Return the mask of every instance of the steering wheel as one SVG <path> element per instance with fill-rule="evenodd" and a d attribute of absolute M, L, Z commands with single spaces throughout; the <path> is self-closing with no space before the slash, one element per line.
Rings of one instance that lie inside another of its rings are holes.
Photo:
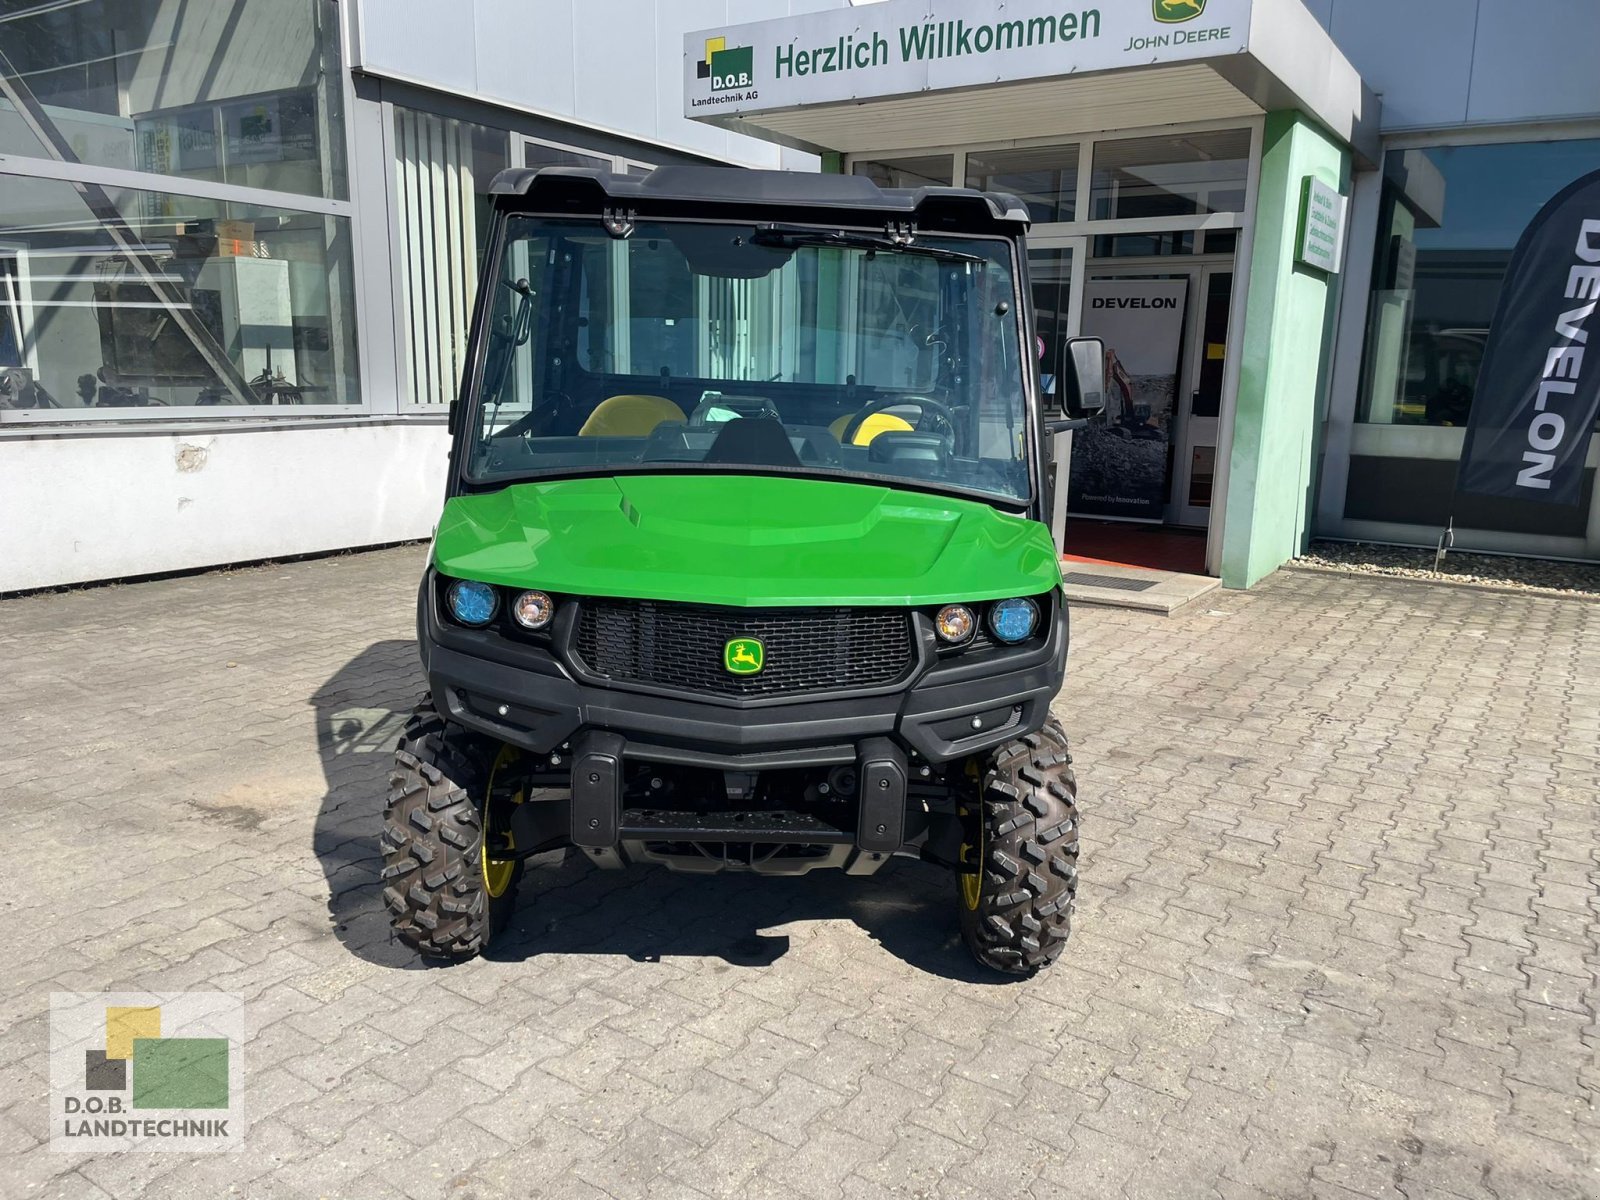
<path fill-rule="evenodd" d="M 891 396 L 885 395 L 871 400 L 856 413 L 847 424 L 839 441 L 845 445 L 853 445 L 855 436 L 866 419 L 875 414 L 906 405 L 915 405 L 920 411 L 914 428 L 921 432 L 935 433 L 955 440 L 956 435 L 954 414 L 949 407 L 928 397 L 912 395 Z"/>

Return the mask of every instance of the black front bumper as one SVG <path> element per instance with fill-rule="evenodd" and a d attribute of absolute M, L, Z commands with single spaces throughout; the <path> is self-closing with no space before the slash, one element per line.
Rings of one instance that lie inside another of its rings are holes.
<path fill-rule="evenodd" d="M 908 827 L 908 763 L 903 749 L 886 737 L 867 738 L 859 745 L 859 784 L 854 828 L 847 828 L 806 813 L 782 810 L 673 811 L 624 806 L 623 766 L 631 756 L 629 743 L 619 734 L 590 729 L 579 735 L 572 746 L 571 791 L 567 814 L 571 843 L 598 865 L 617 868 L 631 862 L 657 862 L 677 870 L 714 871 L 731 869 L 770 874 L 802 874 L 820 867 L 841 868 L 848 873 L 871 874 L 891 855 L 916 849 L 907 842 L 920 843 L 926 836 L 926 817 L 918 810 L 914 827 Z M 779 852 L 784 848 L 805 850 L 799 855 Z"/>
<path fill-rule="evenodd" d="M 562 660 L 563 613 L 548 643 L 514 641 L 494 632 L 464 629 L 441 619 L 431 572 L 420 590 L 418 630 L 422 661 L 435 702 L 456 722 L 539 754 L 550 754 L 593 730 L 624 738 L 627 758 L 748 771 L 856 762 L 867 739 L 888 738 L 934 764 L 963 757 L 1040 728 L 1063 679 L 1068 637 L 1067 609 L 1058 596 L 1051 606 L 1046 637 L 1019 648 L 979 649 L 940 659 L 935 656 L 931 630 L 923 631 L 919 665 L 906 686 L 873 694 L 748 699 L 662 694 L 585 682 Z"/>

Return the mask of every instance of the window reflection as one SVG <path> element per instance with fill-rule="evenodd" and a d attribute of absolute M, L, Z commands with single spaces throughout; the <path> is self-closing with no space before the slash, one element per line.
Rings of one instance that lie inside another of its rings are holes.
<path fill-rule="evenodd" d="M 950 186 L 953 178 L 953 155 L 904 157 L 874 161 L 857 161 L 852 166 L 852 174 L 869 177 L 881 188 L 913 188 L 927 186 Z"/>
<path fill-rule="evenodd" d="M 1079 147 L 1075 144 L 1034 148 L 973 151 L 966 156 L 965 186 L 991 191 L 1015 194 L 1025 203 L 1032 221 L 1041 223 L 1075 220 L 1079 157 Z"/>
<path fill-rule="evenodd" d="M 531 168 L 549 166 L 569 166 L 591 168 L 609 171 L 614 169 L 613 157 L 587 153 L 555 144 L 526 139 L 524 143 L 524 165 Z"/>
<path fill-rule="evenodd" d="M 1046 405 L 1055 413 L 1061 409 L 1061 397 L 1054 377 L 1066 340 L 1071 336 L 1070 309 L 1073 251 L 1070 247 L 1032 246 L 1028 252 L 1028 268 L 1035 322 L 1035 353 L 1040 355 L 1040 368 Z"/>
<path fill-rule="evenodd" d="M 0 213 L 0 410 L 124 409 L 199 405 L 224 407 L 347 404 L 358 402 L 348 221 L 342 218 L 160 193 L 5 176 L 6 205 Z"/>
<path fill-rule="evenodd" d="M 347 196 L 341 129 L 342 95 L 337 5 L 330 0 L 223 0 L 189 5 L 153 0 L 75 0 L 71 3 L 0 0 L 0 39 L 13 73 L 7 80 L 48 124 L 49 143 L 42 142 L 8 100 L 0 97 L 0 153 L 52 158 L 333 198 Z"/>
<path fill-rule="evenodd" d="M 1186 230 L 1131 234 L 1097 235 L 1092 242 L 1092 256 L 1096 258 L 1157 257 L 1181 256 L 1194 254 L 1201 235 L 1196 231 Z"/>
<path fill-rule="evenodd" d="M 1091 186 L 1091 219 L 1124 219 L 1202 215 L 1215 212 L 1243 212 L 1248 174 L 1250 131 L 1239 129 L 1100 142 L 1095 145 Z"/>

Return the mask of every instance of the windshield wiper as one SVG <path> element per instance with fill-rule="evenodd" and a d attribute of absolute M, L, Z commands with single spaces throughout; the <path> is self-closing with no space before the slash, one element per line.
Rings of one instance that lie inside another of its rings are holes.
<path fill-rule="evenodd" d="M 885 236 L 854 232 L 822 230 L 810 227 L 775 224 L 757 225 L 750 239 L 753 244 L 791 249 L 807 246 L 817 246 L 912 254 L 933 258 L 942 261 L 985 265 L 989 261 L 981 256 L 934 246 L 918 244 L 908 239 L 898 240 Z"/>

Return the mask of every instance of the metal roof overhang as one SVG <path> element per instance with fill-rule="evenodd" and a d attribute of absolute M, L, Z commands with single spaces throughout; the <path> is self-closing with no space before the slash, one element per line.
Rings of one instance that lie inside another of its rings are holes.
<path fill-rule="evenodd" d="M 1230 0 L 1245 27 L 1240 46 L 1228 53 L 1169 62 L 1139 62 L 1110 69 L 1010 80 L 1003 77 L 952 87 L 932 87 L 910 94 L 867 95 L 782 106 L 687 112 L 693 118 L 780 144 L 815 152 L 869 153 L 977 143 L 992 144 L 1211 120 L 1244 118 L 1286 109 L 1299 110 L 1353 150 L 1358 165 L 1371 168 L 1379 161 L 1378 100 L 1300 0 Z M 744 26 L 806 45 L 806 21 L 835 15 L 838 9 Z M 874 9 L 944 10 L 951 5 L 893 0 Z M 690 34 L 686 48 L 707 34 Z"/>

